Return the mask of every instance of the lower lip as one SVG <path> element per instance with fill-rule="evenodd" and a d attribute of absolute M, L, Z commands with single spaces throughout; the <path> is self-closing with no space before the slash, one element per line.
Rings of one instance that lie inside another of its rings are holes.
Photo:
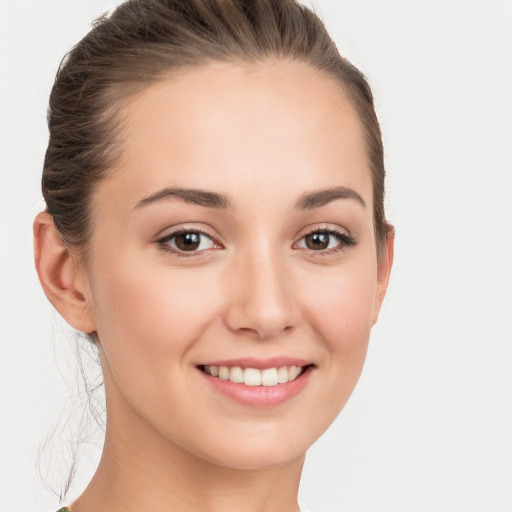
<path fill-rule="evenodd" d="M 230 381 L 211 376 L 198 369 L 201 374 L 214 389 L 241 404 L 253 407 L 273 407 L 284 403 L 296 396 L 304 389 L 309 379 L 313 367 L 308 367 L 302 374 L 292 381 L 282 384 L 278 384 L 274 386 L 248 386 L 244 384 L 234 383 Z"/>

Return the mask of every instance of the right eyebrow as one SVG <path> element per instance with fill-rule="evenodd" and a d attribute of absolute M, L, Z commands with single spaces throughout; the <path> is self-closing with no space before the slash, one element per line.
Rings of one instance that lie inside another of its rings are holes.
<path fill-rule="evenodd" d="M 140 200 L 134 208 L 135 209 L 141 208 L 150 204 L 170 198 L 174 197 L 180 199 L 185 202 L 209 208 L 214 208 L 227 209 L 232 208 L 231 202 L 227 196 L 214 192 L 206 191 L 198 189 L 178 188 L 164 188 Z"/>

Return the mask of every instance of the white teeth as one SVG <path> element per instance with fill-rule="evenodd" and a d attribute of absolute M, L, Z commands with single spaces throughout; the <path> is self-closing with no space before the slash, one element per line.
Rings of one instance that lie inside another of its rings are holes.
<path fill-rule="evenodd" d="M 287 367 L 280 367 L 277 372 L 278 376 L 278 383 L 283 384 L 281 383 L 285 383 L 289 381 L 289 373 Z"/>
<path fill-rule="evenodd" d="M 252 368 L 246 368 L 244 371 L 244 383 L 249 386 L 259 386 L 261 385 L 262 377 L 262 373 L 260 370 Z"/>
<path fill-rule="evenodd" d="M 238 383 L 243 383 L 244 381 L 244 372 L 242 368 L 240 367 L 232 367 L 229 371 L 229 379 L 231 382 Z"/>
<path fill-rule="evenodd" d="M 289 380 L 294 380 L 299 375 L 301 371 L 301 367 L 293 366 L 292 365 L 289 369 Z"/>
<path fill-rule="evenodd" d="M 274 386 L 278 384 L 279 383 L 278 376 L 278 372 L 276 368 L 271 368 L 261 371 L 261 384 L 264 386 Z"/>
<path fill-rule="evenodd" d="M 223 366 L 205 365 L 203 368 L 204 372 L 214 377 L 218 377 L 222 380 L 228 380 L 234 383 L 243 384 L 250 386 L 273 386 L 295 380 L 303 372 L 303 367 L 299 366 L 281 367 L 268 368 L 263 370 L 252 368 L 243 368 L 238 366 L 232 367 Z"/>

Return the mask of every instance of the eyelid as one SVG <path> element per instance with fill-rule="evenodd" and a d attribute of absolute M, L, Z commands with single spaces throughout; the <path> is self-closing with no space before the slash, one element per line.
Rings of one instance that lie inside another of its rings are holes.
<path fill-rule="evenodd" d="M 295 239 L 298 240 L 310 234 L 318 232 L 331 232 L 342 235 L 345 235 L 352 238 L 353 237 L 348 229 L 339 225 L 323 222 L 308 225 L 300 229 L 296 234 Z"/>

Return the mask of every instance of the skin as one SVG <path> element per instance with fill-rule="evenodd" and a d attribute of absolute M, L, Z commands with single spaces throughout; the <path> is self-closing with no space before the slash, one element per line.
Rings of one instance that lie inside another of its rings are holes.
<path fill-rule="evenodd" d="M 35 222 L 36 264 L 46 294 L 68 322 L 81 331 L 98 333 L 105 382 L 108 422 L 105 447 L 99 469 L 86 491 L 72 506 L 73 512 L 102 511 L 298 511 L 297 491 L 306 450 L 325 431 L 347 401 L 361 373 L 370 334 L 385 293 L 392 261 L 392 235 L 378 260 L 373 227 L 371 177 L 359 119 L 349 99 L 336 83 L 300 63 L 279 61 L 249 65 L 211 64 L 151 85 L 127 103 L 121 132 L 123 149 L 120 160 L 91 198 L 93 231 L 87 265 L 61 243 L 46 212 L 39 215 Z M 211 361 L 247 357 L 265 358 L 282 355 L 304 359 L 314 365 L 304 390 L 285 403 L 271 407 L 252 407 L 238 403 L 213 389 L 196 366 Z M 202 206 L 172 195 L 140 204 L 165 188 L 196 189 L 222 194 L 231 203 L 229 208 Z M 200 250 L 180 256 L 159 240 L 180 228 L 205 231 Z M 296 207 L 305 194 L 341 187 L 351 190 L 354 197 L 336 198 L 312 209 Z M 353 247 L 330 235 L 330 250 L 309 249 L 304 236 L 329 229 L 355 239 Z"/>

